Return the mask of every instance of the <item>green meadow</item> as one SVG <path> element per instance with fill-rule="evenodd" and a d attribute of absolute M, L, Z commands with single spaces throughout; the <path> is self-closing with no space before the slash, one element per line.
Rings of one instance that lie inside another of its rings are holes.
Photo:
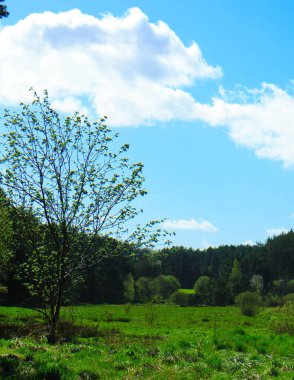
<path fill-rule="evenodd" d="M 37 313 L 29 309 L 6 307 L 0 307 L 0 371 L 2 379 L 185 379 L 238 379 L 242 380 L 255 379 L 294 379 L 294 342 L 292 336 L 286 334 L 276 335 L 270 328 L 270 319 L 276 310 L 268 308 L 262 309 L 255 318 L 241 315 L 237 307 L 186 307 L 148 304 L 146 305 L 110 305 L 67 307 L 63 308 L 60 326 L 60 342 L 56 345 L 47 345 L 43 322 Z"/>
<path fill-rule="evenodd" d="M 193 294 L 191 295 L 195 294 L 195 290 L 193 289 L 182 289 L 184 288 L 177 290 L 181 293 L 188 294 Z"/>

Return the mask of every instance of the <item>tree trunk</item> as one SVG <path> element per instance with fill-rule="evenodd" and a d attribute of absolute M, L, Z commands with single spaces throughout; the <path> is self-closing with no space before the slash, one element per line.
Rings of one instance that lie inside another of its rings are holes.
<path fill-rule="evenodd" d="M 47 340 L 48 343 L 53 345 L 57 343 L 57 323 L 53 323 L 52 321 L 52 324 L 50 326 L 50 330 L 48 335 Z"/>
<path fill-rule="evenodd" d="M 49 328 L 49 333 L 47 339 L 48 343 L 51 344 L 56 344 L 57 342 L 57 330 L 60 317 L 60 313 L 62 298 L 63 289 L 61 285 L 55 302 L 52 308 L 50 309 L 53 311 L 51 317 L 50 315 Z"/>

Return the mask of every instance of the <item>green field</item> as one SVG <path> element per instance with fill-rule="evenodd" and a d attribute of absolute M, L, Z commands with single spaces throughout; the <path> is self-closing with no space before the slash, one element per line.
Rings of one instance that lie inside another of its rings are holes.
<path fill-rule="evenodd" d="M 0 372 L 3 379 L 136 379 L 237 379 L 245 380 L 252 379 L 294 379 L 294 338 L 286 334 L 277 335 L 269 330 L 269 320 L 274 310 L 264 309 L 255 317 L 246 317 L 241 315 L 236 307 L 188 307 L 184 308 L 166 305 L 124 306 L 100 305 L 102 306 L 85 306 L 64 308 L 62 327 L 63 342 L 53 346 L 47 345 L 38 315 L 27 309 L 0 307 Z"/>
<path fill-rule="evenodd" d="M 195 294 L 195 290 L 193 289 L 184 289 L 182 288 L 178 290 L 180 293 L 189 294 Z"/>

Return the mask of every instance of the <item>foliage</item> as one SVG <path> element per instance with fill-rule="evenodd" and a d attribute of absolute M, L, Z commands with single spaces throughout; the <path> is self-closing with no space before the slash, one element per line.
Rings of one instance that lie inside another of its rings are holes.
<path fill-rule="evenodd" d="M 267 265 L 271 268 L 272 276 L 272 280 L 281 279 L 289 279 L 294 278 L 294 252 L 293 248 L 294 244 L 294 231 L 291 229 L 288 233 L 284 233 L 278 236 L 268 239 L 265 246 L 267 251 L 267 255 L 265 257 L 265 261 Z M 287 265 L 284 264 L 287 263 Z"/>
<path fill-rule="evenodd" d="M 274 307 L 280 306 L 284 304 L 284 298 L 280 296 L 270 293 L 268 293 L 265 298 L 264 300 L 265 302 L 265 306 Z"/>
<path fill-rule="evenodd" d="M 7 7 L 5 5 L 1 4 L 0 5 L 0 19 L 4 17 L 7 17 L 9 14 L 8 10 L 7 12 Z M 0 0 L 0 3 L 2 3 L 6 0 Z"/>
<path fill-rule="evenodd" d="M 281 334 L 286 333 L 293 336 L 294 334 L 294 300 L 290 300 L 285 303 L 285 305 L 279 308 L 275 311 L 275 315 L 270 319 L 270 326 L 273 331 L 278 334 Z"/>
<path fill-rule="evenodd" d="M 143 303 L 151 301 L 155 294 L 152 279 L 145 277 L 141 277 L 136 281 L 135 285 L 136 299 L 137 302 L 143 302 Z"/>
<path fill-rule="evenodd" d="M 143 184 L 144 180 L 142 173 L 143 165 L 139 163 L 131 164 L 125 154 L 129 148 L 128 144 L 123 145 L 116 151 L 114 141 L 117 137 L 106 125 L 106 117 L 97 122 L 91 123 L 87 118 L 76 113 L 63 119 L 51 107 L 46 90 L 42 99 L 34 92 L 34 99 L 31 105 L 21 104 L 22 111 L 18 113 L 6 111 L 4 118 L 7 131 L 2 137 L 3 156 L 1 160 L 3 171 L 1 182 L 12 204 L 22 217 L 24 213 L 30 213 L 33 217 L 34 228 L 26 226 L 27 238 L 31 241 L 33 246 L 23 267 L 23 276 L 31 294 L 40 297 L 45 308 L 40 310 L 47 320 L 50 328 L 49 337 L 53 342 L 64 293 L 82 271 L 108 255 L 122 252 L 126 246 L 126 241 L 138 244 L 154 244 L 162 234 L 158 228 L 151 235 L 147 233 L 158 223 L 151 222 L 145 227 L 138 227 L 134 234 L 129 234 L 126 223 L 134 218 L 139 212 L 133 205 L 135 199 L 146 194 Z M 104 235 L 108 237 L 102 249 L 93 245 L 97 235 Z M 124 242 L 115 241 L 112 237 L 123 238 Z"/>
<path fill-rule="evenodd" d="M 133 306 L 131 303 L 126 303 L 124 306 L 124 310 L 126 315 L 129 316 L 131 312 L 131 310 Z"/>
<path fill-rule="evenodd" d="M 212 304 L 212 282 L 209 276 L 200 276 L 196 281 L 194 287 L 195 290 L 200 299 L 200 303 L 208 305 Z"/>
<path fill-rule="evenodd" d="M 242 278 L 242 273 L 240 269 L 239 261 L 235 258 L 233 262 L 233 265 L 231 273 L 229 279 L 232 284 L 234 294 L 240 287 Z"/>
<path fill-rule="evenodd" d="M 173 276 L 169 275 L 160 275 L 154 278 L 140 277 L 136 282 L 136 298 L 138 302 L 149 302 L 155 298 L 159 300 L 165 300 L 174 292 L 180 287 L 179 281 Z"/>
<path fill-rule="evenodd" d="M 178 280 L 173 276 L 169 275 L 160 275 L 153 280 L 153 285 L 155 293 L 155 294 L 163 299 L 167 299 L 173 292 L 180 288 L 180 284 Z"/>
<path fill-rule="evenodd" d="M 272 282 L 272 288 L 274 293 L 280 296 L 284 295 L 287 291 L 287 285 L 285 280 L 280 278 L 281 279 L 277 279 Z"/>
<path fill-rule="evenodd" d="M 158 307 L 156 303 L 157 302 L 150 301 L 152 302 L 147 303 L 144 308 L 145 308 L 145 313 L 144 315 L 147 322 L 150 326 L 154 325 L 155 322 L 158 317 Z"/>
<path fill-rule="evenodd" d="M 74 288 L 68 289 L 65 300 L 68 304 L 80 302 L 85 303 L 114 303 L 118 304 L 124 302 L 124 281 L 130 272 L 136 281 L 142 276 L 152 280 L 162 274 L 175 276 L 183 288 L 193 288 L 196 278 L 200 277 L 202 273 L 208 274 L 211 280 L 210 295 L 210 301 L 212 305 L 231 305 L 234 301 L 235 295 L 246 290 L 250 290 L 250 279 L 257 273 L 263 277 L 264 286 L 263 295 L 266 305 L 278 306 L 283 302 L 283 298 L 289 291 L 288 285 L 289 278 L 293 278 L 292 258 L 294 250 L 294 233 L 290 231 L 282 239 L 278 236 L 271 240 L 271 251 L 267 250 L 267 243 L 254 246 L 224 246 L 203 250 L 181 247 L 166 248 L 155 252 L 148 249 L 135 249 L 129 245 L 126 253 L 122 255 L 109 257 L 79 273 L 83 278 L 83 282 L 75 280 Z M 14 211 L 12 215 L 14 234 L 12 248 L 13 258 L 10 262 L 7 278 L 3 284 L 8 287 L 8 295 L 1 297 L 6 303 L 18 305 L 25 299 L 27 305 L 35 305 L 38 300 L 30 298 L 26 290 L 17 278 L 17 270 L 26 259 L 27 255 L 33 248 L 32 243 L 24 232 L 24 226 L 30 225 L 34 230 L 34 239 L 38 238 L 36 224 L 28 214 L 20 218 Z M 237 288 L 233 288 L 230 278 L 235 258 L 238 262 L 242 277 L 239 290 L 236 294 Z M 93 252 L 96 250 L 105 251 L 112 246 L 114 252 L 116 250 L 114 241 L 110 242 L 100 236 L 93 241 Z M 149 297 L 145 300 L 139 297 L 138 289 L 135 284 L 136 302 L 148 302 L 156 292 L 153 288 Z M 282 267 L 278 262 L 279 258 L 278 252 L 282 252 L 284 260 Z M 280 269 L 277 276 L 276 264 Z M 280 244 L 273 244 L 276 238 Z"/>
<path fill-rule="evenodd" d="M 294 301 L 294 292 L 292 293 L 290 293 L 283 297 L 284 304 L 285 303 L 289 301 Z"/>
<path fill-rule="evenodd" d="M 8 292 L 8 288 L 5 286 L 0 285 L 0 296 L 3 294 L 7 294 Z"/>
<path fill-rule="evenodd" d="M 5 206 L 5 201 L 0 198 L 0 228 L 1 232 L 0 237 L 0 284 L 5 278 L 7 274 L 9 261 L 11 257 L 12 251 L 12 245 L 11 243 L 13 239 L 13 231 L 12 220 L 11 220 L 9 208 Z"/>
<path fill-rule="evenodd" d="M 134 301 L 135 293 L 134 284 L 134 279 L 131 273 L 128 273 L 124 281 L 123 280 L 124 294 L 123 292 L 124 300 L 125 302 L 129 303 Z"/>
<path fill-rule="evenodd" d="M 290 280 L 287 284 L 287 292 L 290 293 L 294 293 L 294 279 Z"/>
<path fill-rule="evenodd" d="M 260 295 L 256 292 L 245 291 L 236 296 L 235 302 L 240 308 L 241 313 L 247 316 L 253 316 L 257 314 L 258 308 L 260 305 L 261 307 L 262 301 Z"/>
<path fill-rule="evenodd" d="M 182 288 L 178 289 L 178 292 L 182 293 L 187 294 L 195 295 L 195 289 L 185 289 Z"/>
<path fill-rule="evenodd" d="M 251 279 L 250 280 L 250 287 L 253 292 L 256 292 L 260 294 L 262 293 L 264 285 L 263 277 L 260 275 L 253 275 Z"/>
<path fill-rule="evenodd" d="M 193 293 L 189 292 L 185 292 L 181 291 L 183 289 L 180 289 L 180 290 L 173 293 L 170 297 L 171 302 L 172 302 L 177 305 L 182 306 L 195 306 L 197 303 L 197 297 L 194 290 L 193 289 Z M 198 302 L 199 304 L 199 300 L 198 298 Z"/>

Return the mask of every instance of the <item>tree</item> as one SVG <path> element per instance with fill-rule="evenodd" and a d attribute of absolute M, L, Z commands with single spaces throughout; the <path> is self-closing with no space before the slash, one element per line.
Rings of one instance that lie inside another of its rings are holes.
<path fill-rule="evenodd" d="M 0 19 L 4 17 L 7 17 L 9 14 L 8 10 L 7 12 L 7 7 L 5 5 L 1 4 L 0 5 Z M 6 0 L 0 0 L 0 3 L 4 2 Z"/>
<path fill-rule="evenodd" d="M 240 292 L 241 283 L 242 279 L 242 273 L 240 269 L 239 261 L 236 259 L 234 259 L 232 270 L 229 278 L 230 282 L 231 291 L 233 296 Z"/>
<path fill-rule="evenodd" d="M 31 293 L 41 298 L 44 308 L 38 310 L 45 315 L 49 328 L 47 341 L 55 343 L 57 329 L 64 293 L 84 269 L 98 262 L 106 256 L 120 252 L 131 243 L 139 246 L 143 244 L 151 245 L 162 236 L 160 229 L 151 229 L 157 225 L 155 221 L 150 222 L 144 227 L 138 227 L 133 234 L 129 233 L 126 223 L 134 218 L 139 212 L 133 205 L 133 201 L 139 196 L 145 195 L 146 191 L 143 187 L 142 163 L 131 164 L 125 154 L 129 148 L 128 144 L 115 149 L 115 141 L 118 135 L 112 133 L 106 124 L 106 118 L 102 118 L 99 122 L 90 122 L 87 117 L 77 114 L 62 119 L 51 106 L 46 90 L 42 99 L 35 92 L 32 104 L 21 104 L 21 113 L 6 111 L 4 117 L 7 130 L 2 137 L 3 156 L 1 161 L 2 165 L 1 183 L 15 208 L 22 216 L 26 211 L 33 215 L 38 222 L 37 228 L 27 228 L 27 237 L 32 243 L 33 247 L 23 267 L 23 276 Z M 100 250 L 94 244 L 98 236 L 107 236 L 106 242 Z"/>
<path fill-rule="evenodd" d="M 276 279 L 278 280 L 274 280 L 272 283 L 273 292 L 277 295 L 280 296 L 284 295 L 287 291 L 287 284 L 285 280 L 283 279 Z"/>
<path fill-rule="evenodd" d="M 287 287 L 287 293 L 294 293 L 294 279 L 293 279 L 289 281 L 288 280 Z"/>
<path fill-rule="evenodd" d="M 200 276 L 195 283 L 194 288 L 201 301 L 201 303 L 210 305 L 211 303 L 212 305 L 212 282 L 209 276 Z"/>
<path fill-rule="evenodd" d="M 127 302 L 132 302 L 134 301 L 135 291 L 134 287 L 135 285 L 133 275 L 130 273 L 128 273 L 124 281 L 123 282 L 124 291 L 123 292 L 124 301 Z"/>
<path fill-rule="evenodd" d="M 150 302 L 155 295 L 155 292 L 153 280 L 147 277 L 143 276 L 138 279 L 135 284 L 136 297 L 136 301 L 145 303 L 146 302 Z"/>
<path fill-rule="evenodd" d="M 249 316 L 253 316 L 257 313 L 259 305 L 260 307 L 262 303 L 262 301 L 260 295 L 256 292 L 245 291 L 245 292 L 240 293 L 235 299 L 236 303 L 240 308 L 241 313 L 244 315 Z"/>
<path fill-rule="evenodd" d="M 156 294 L 157 295 L 163 299 L 167 299 L 170 295 L 180 288 L 180 284 L 176 277 L 175 277 L 171 275 L 158 275 L 153 281 Z"/>
<path fill-rule="evenodd" d="M 5 279 L 6 275 L 9 261 L 11 256 L 12 250 L 11 248 L 13 236 L 13 230 L 12 223 L 9 206 L 6 199 L 0 190 L 0 232 L 1 230 L 0 239 L 0 285 Z"/>
<path fill-rule="evenodd" d="M 263 277 L 260 275 L 253 275 L 251 279 L 250 280 L 250 288 L 254 291 L 260 294 L 262 293 L 264 285 Z"/>

